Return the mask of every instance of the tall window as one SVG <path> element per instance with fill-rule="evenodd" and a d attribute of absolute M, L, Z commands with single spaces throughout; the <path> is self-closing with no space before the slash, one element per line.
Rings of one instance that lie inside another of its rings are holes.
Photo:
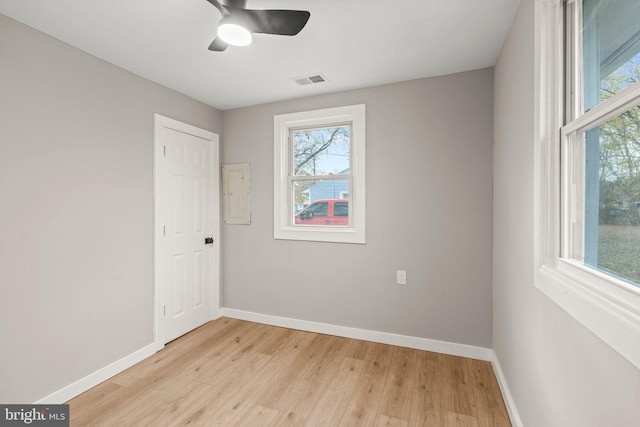
<path fill-rule="evenodd" d="M 565 256 L 582 261 L 588 266 L 636 286 L 640 286 L 640 113 L 640 97 L 638 93 L 640 77 L 640 2 L 613 0 L 585 0 L 571 2 L 567 5 L 569 62 L 567 80 L 571 96 L 567 96 L 567 120 L 563 128 L 564 142 L 564 154 L 568 160 L 565 172 L 565 192 L 571 196 L 565 218 L 567 243 Z"/>
<path fill-rule="evenodd" d="M 571 315 L 640 369 L 640 2 L 621 0 L 536 0 L 536 71 L 537 81 L 535 153 L 536 168 L 535 221 L 536 286 Z"/>
<path fill-rule="evenodd" d="M 364 149 L 365 145 L 364 104 L 274 116 L 274 238 L 279 239 L 308 240 L 349 243 L 365 243 Z"/>

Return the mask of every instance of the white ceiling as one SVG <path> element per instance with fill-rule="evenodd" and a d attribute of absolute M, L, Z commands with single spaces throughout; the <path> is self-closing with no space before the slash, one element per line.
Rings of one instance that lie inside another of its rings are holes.
<path fill-rule="evenodd" d="M 298 9 L 312 12 L 308 25 L 295 37 L 254 34 L 254 42 L 248 47 L 231 47 L 224 52 L 210 52 L 207 48 L 214 37 L 220 13 L 205 0 L 0 0 L 0 12 L 102 59 L 222 110 L 287 99 L 489 67 L 494 65 L 521 0 L 248 0 L 247 7 L 258 9 Z M 300 87 L 291 78 L 322 72 L 328 82 Z"/>

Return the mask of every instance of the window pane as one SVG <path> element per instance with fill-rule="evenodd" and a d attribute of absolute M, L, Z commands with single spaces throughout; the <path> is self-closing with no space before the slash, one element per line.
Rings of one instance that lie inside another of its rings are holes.
<path fill-rule="evenodd" d="M 349 125 L 336 127 L 315 129 L 293 130 L 294 171 L 293 175 L 318 175 L 341 174 L 349 173 L 350 165 L 350 139 L 351 129 Z"/>
<path fill-rule="evenodd" d="M 583 0 L 583 37 L 584 105 L 585 111 L 590 109 L 634 83 L 638 81 L 640 62 L 640 2 L 634 1 L 608 0 Z"/>
<path fill-rule="evenodd" d="M 336 202 L 334 206 L 334 216 L 338 217 L 339 216 L 348 216 L 348 202 Z"/>
<path fill-rule="evenodd" d="M 349 226 L 349 209 L 348 200 L 340 195 L 348 192 L 349 184 L 349 179 L 325 179 L 323 180 L 297 180 L 293 181 L 294 192 L 296 199 L 296 203 L 293 210 L 294 224 L 298 225 Z"/>
<path fill-rule="evenodd" d="M 585 215 L 585 263 L 635 284 L 640 284 L 640 107 L 636 107 L 586 132 Z"/>

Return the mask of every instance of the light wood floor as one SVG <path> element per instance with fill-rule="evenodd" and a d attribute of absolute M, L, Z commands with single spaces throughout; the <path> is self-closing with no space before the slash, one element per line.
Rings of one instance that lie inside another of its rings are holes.
<path fill-rule="evenodd" d="M 504 403 L 490 363 L 486 362 L 399 347 L 275 327 L 221 317 L 170 343 L 160 352 L 70 401 L 71 426 L 227 426 L 472 426 L 510 426 Z"/>

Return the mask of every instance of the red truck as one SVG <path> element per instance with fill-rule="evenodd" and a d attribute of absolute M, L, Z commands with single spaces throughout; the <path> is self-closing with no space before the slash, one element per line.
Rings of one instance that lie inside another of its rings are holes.
<path fill-rule="evenodd" d="M 348 199 L 324 199 L 322 200 L 316 200 L 295 215 L 295 224 L 308 225 L 324 225 L 347 226 L 349 222 L 348 213 L 349 215 Z"/>

